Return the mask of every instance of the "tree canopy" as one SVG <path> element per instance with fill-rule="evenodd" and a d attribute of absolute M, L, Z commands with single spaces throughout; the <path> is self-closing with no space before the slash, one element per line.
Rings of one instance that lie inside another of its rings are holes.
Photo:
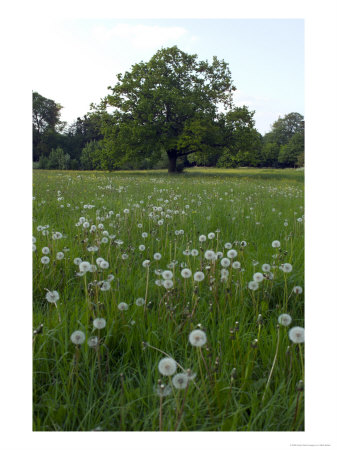
<path fill-rule="evenodd" d="M 57 132 L 64 124 L 60 119 L 62 106 L 53 100 L 44 97 L 37 92 L 33 92 L 32 124 L 33 126 L 33 159 L 37 160 L 41 155 L 45 153 L 44 149 L 48 148 L 48 144 L 55 136 Z"/>
<path fill-rule="evenodd" d="M 264 143 L 262 150 L 262 159 L 266 165 L 278 167 L 291 167 L 303 165 L 304 159 L 304 131 L 305 125 L 304 118 L 300 113 L 292 112 L 277 120 L 273 124 L 270 132 L 265 134 L 264 139 L 263 137 Z"/>
<path fill-rule="evenodd" d="M 162 151 L 166 151 L 169 161 L 169 172 L 175 172 L 177 159 L 195 152 L 201 152 L 206 149 L 210 139 L 210 125 L 217 116 L 219 107 L 226 111 L 232 104 L 232 94 L 235 89 L 227 63 L 214 56 L 212 63 L 197 60 L 197 55 L 190 55 L 174 47 L 159 50 L 147 63 L 141 62 L 132 66 L 131 70 L 117 76 L 118 81 L 116 85 L 108 88 L 111 92 L 100 105 L 102 113 L 105 142 L 115 166 L 129 159 L 151 158 L 155 161 L 161 157 Z M 107 107 L 113 107 L 112 113 L 107 113 Z"/>
<path fill-rule="evenodd" d="M 226 167 L 295 167 L 304 165 L 304 117 L 295 111 L 278 118 L 272 125 L 271 130 L 262 137 L 255 127 L 254 111 L 250 111 L 247 106 L 233 106 L 232 97 L 235 90 L 227 63 L 214 56 L 212 62 L 198 60 L 197 55 L 190 55 L 175 47 L 160 49 L 149 61 L 137 63 L 123 74 L 118 74 L 116 85 L 108 87 L 109 93 L 98 105 L 92 105 L 91 111 L 67 126 L 61 119 L 62 105 L 33 91 L 33 161 L 38 161 L 39 168 L 99 170 L 168 168 L 170 172 L 182 171 L 184 167 L 195 165 Z"/>
<path fill-rule="evenodd" d="M 266 141 L 273 142 L 280 146 L 282 145 L 286 145 L 293 136 L 297 133 L 304 131 L 304 118 L 300 113 L 293 112 L 284 116 L 283 118 L 279 117 L 278 120 L 273 123 L 272 127 L 271 132 L 267 133 L 265 137 Z"/>

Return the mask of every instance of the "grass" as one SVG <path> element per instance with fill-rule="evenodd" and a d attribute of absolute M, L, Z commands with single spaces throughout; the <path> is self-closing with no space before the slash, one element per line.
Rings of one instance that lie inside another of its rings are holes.
<path fill-rule="evenodd" d="M 289 328 L 303 325 L 304 311 L 303 295 L 292 294 L 293 287 L 304 284 L 303 172 L 294 170 L 220 169 L 189 169 L 186 174 L 170 177 L 160 171 L 103 173 L 85 172 L 35 171 L 34 179 L 33 225 L 36 249 L 33 253 L 33 303 L 34 331 L 43 323 L 43 332 L 33 335 L 33 372 L 34 431 L 76 431 L 98 430 L 152 431 L 161 430 L 198 431 L 288 431 L 304 429 L 304 398 L 297 382 L 304 379 L 301 358 L 303 344 L 293 344 L 288 337 Z M 185 391 L 172 387 L 172 378 L 159 374 L 158 363 L 164 356 L 169 354 L 179 365 L 195 374 Z M 205 260 L 205 250 L 210 249 L 227 254 L 226 243 L 231 243 L 238 255 L 233 260 L 241 262 L 241 269 L 228 268 L 228 275 L 222 273 L 221 256 L 215 261 Z M 255 291 L 248 289 L 248 283 L 265 262 L 271 265 L 272 280 L 264 279 Z M 196 328 L 204 330 L 208 342 L 202 347 L 193 347 L 189 342 L 189 333 Z M 173 287 L 168 289 L 154 283 L 162 278 L 158 269 L 173 271 Z M 183 267 L 205 273 L 205 279 L 198 283 L 191 278 L 183 279 L 180 273 Z M 81 276 L 75 258 L 97 265 L 97 270 Z M 77 347 L 69 337 L 76 330 L 84 332 L 87 340 Z M 292 318 L 291 327 L 277 326 L 279 314 L 287 312 Z M 46 290 L 59 292 L 60 299 L 55 305 L 46 301 Z M 98 284 L 110 275 L 115 276 L 108 291 L 102 291 Z M 97 317 L 106 318 L 106 327 L 100 330 L 94 329 L 92 320 Z M 40 263 L 44 246 L 49 248 L 49 265 Z M 91 349 L 86 342 L 91 335 L 99 338 L 99 345 Z M 99 256 L 109 262 L 109 269 L 101 269 L 95 261 Z M 278 267 L 285 262 L 292 264 L 292 271 L 286 274 Z M 215 238 L 201 243 L 198 236 L 215 233 Z M 135 299 L 146 297 L 146 306 L 136 306 Z M 117 306 L 123 301 L 129 305 L 128 311 L 120 311 Z M 194 257 L 182 252 L 196 248 L 199 253 Z M 160 397 L 162 383 L 171 394 Z M 79 223 L 81 216 L 90 224 L 88 229 Z M 274 239 L 281 241 L 280 249 L 271 246 Z M 142 263 L 147 259 L 151 261 L 147 279 L 147 269 Z M 152 257 L 157 251 L 163 256 L 158 262 Z M 53 239 L 53 232 L 60 232 L 63 238 Z M 63 252 L 63 259 L 56 259 L 57 252 Z M 145 245 L 145 251 L 138 250 L 141 244 Z M 94 223 L 97 231 L 89 231 Z M 96 252 L 87 250 L 96 245 Z"/>

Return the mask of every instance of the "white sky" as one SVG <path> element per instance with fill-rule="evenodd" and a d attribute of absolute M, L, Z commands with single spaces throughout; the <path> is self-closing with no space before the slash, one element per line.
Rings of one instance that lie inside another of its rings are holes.
<path fill-rule="evenodd" d="M 270 129 L 271 124 L 280 116 L 293 112 L 304 114 L 304 21 L 291 19 L 276 20 L 270 19 L 259 20 L 253 19 L 242 20 L 230 19 L 87 19 L 71 20 L 46 20 L 35 25 L 32 30 L 33 42 L 39 42 L 39 50 L 32 66 L 33 89 L 46 97 L 51 98 L 63 106 L 62 119 L 70 123 L 88 112 L 90 103 L 96 103 L 108 93 L 107 86 L 116 84 L 116 74 L 130 69 L 132 65 L 142 60 L 147 61 L 159 48 L 176 45 L 188 53 L 196 53 L 200 59 L 211 60 L 214 55 L 228 63 L 237 90 L 234 95 L 235 104 L 239 106 L 244 104 L 256 112 L 255 117 L 257 129 L 263 134 Z"/>

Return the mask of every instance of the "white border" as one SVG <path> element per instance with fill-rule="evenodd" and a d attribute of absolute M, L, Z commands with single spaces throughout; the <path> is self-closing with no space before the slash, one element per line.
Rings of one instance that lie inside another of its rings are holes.
<path fill-rule="evenodd" d="M 2 280 L 2 308 L 3 342 L 2 348 L 1 403 L 3 412 L 1 442 L 5 450 L 79 449 L 84 450 L 104 446 L 121 449 L 138 448 L 155 449 L 187 448 L 202 449 L 211 445 L 221 449 L 288 449 L 290 444 L 307 445 L 329 444 L 336 449 L 336 351 L 335 347 L 336 295 L 336 169 L 336 82 L 337 78 L 336 61 L 336 1 L 321 0 L 318 4 L 307 1 L 241 1 L 221 3 L 213 0 L 207 2 L 174 0 L 167 3 L 131 0 L 120 6 L 111 1 L 68 1 L 55 2 L 41 1 L 14 1 L 2 6 L 3 29 L 1 28 L 3 49 L 2 87 L 6 95 L 1 109 L 3 129 L 2 138 L 2 206 L 1 235 L 6 248 L 1 257 L 4 268 Z M 306 355 L 307 359 L 306 398 L 306 431 L 301 433 L 254 432 L 236 433 L 166 433 L 164 437 L 161 433 L 31 433 L 31 404 L 31 216 L 31 88 L 33 84 L 29 77 L 29 68 L 38 54 L 38 43 L 29 41 L 29 33 L 36 20 L 44 20 L 45 17 L 68 18 L 304 18 L 306 31 L 306 198 Z"/>

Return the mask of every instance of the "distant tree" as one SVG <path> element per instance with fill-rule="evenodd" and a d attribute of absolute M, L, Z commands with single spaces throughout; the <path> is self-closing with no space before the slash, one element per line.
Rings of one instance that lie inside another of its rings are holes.
<path fill-rule="evenodd" d="M 290 166 L 295 167 L 297 164 L 299 156 L 303 154 L 304 156 L 304 134 L 302 131 L 293 135 L 287 144 L 282 146 L 279 153 L 278 160 L 281 166 L 288 167 Z"/>
<path fill-rule="evenodd" d="M 63 148 L 70 154 L 72 158 L 80 160 L 81 154 L 83 149 L 89 142 L 102 140 L 103 136 L 101 132 L 101 121 L 100 117 L 96 114 L 88 113 L 82 117 L 78 117 L 76 121 L 74 122 L 68 127 L 64 136 L 64 141 Z"/>
<path fill-rule="evenodd" d="M 33 160 L 37 161 L 40 155 L 46 153 L 46 144 L 44 138 L 47 134 L 55 136 L 60 130 L 61 132 L 65 124 L 65 123 L 60 120 L 60 117 L 62 106 L 54 101 L 46 98 L 36 92 L 33 92 L 33 109 L 32 114 L 33 124 Z"/>
<path fill-rule="evenodd" d="M 243 106 L 241 107 L 237 107 L 230 111 L 225 115 L 221 115 L 219 122 L 222 138 L 222 142 L 224 146 L 224 157 L 220 156 L 219 161 L 217 164 L 219 167 L 222 161 L 227 165 L 230 164 L 230 168 L 234 165 L 249 166 L 255 166 L 259 165 L 261 158 L 262 137 L 255 127 L 254 115 L 256 111 L 249 111 L 247 106 Z M 231 157 L 229 158 L 229 152 Z"/>
<path fill-rule="evenodd" d="M 265 134 L 263 138 L 263 146 L 261 151 L 262 161 L 263 165 L 277 167 L 294 167 L 299 154 L 304 151 L 304 117 L 298 113 L 291 113 L 279 119 L 273 123 L 271 131 Z"/>
<path fill-rule="evenodd" d="M 91 141 L 84 146 L 80 159 L 81 167 L 84 170 L 101 170 L 103 155 L 102 156 L 103 146 L 101 142 Z"/>
<path fill-rule="evenodd" d="M 262 145 L 261 154 L 261 166 L 270 167 L 277 167 L 278 163 L 279 147 L 276 142 L 267 142 Z"/>
<path fill-rule="evenodd" d="M 206 139 L 207 131 L 204 126 L 205 121 L 212 121 L 217 117 L 219 104 L 225 109 L 231 106 L 232 92 L 236 89 L 232 84 L 231 76 L 227 63 L 214 57 L 212 63 L 205 61 L 197 62 L 197 55 L 190 55 L 174 47 L 159 50 L 147 63 L 141 62 L 132 66 L 131 70 L 117 76 L 119 82 L 113 87 L 108 87 L 111 92 L 103 101 L 100 108 L 103 120 L 102 130 L 104 134 L 106 147 L 116 168 L 128 160 L 140 160 L 150 157 L 155 161 L 160 159 L 164 149 L 169 161 L 169 172 L 175 172 L 177 168 L 177 159 L 192 153 L 208 151 Z M 108 113 L 107 107 L 114 107 L 113 113 Z"/>
<path fill-rule="evenodd" d="M 216 166 L 222 168 L 233 168 L 237 167 L 237 162 L 230 149 L 225 147 L 222 152 L 221 155 L 218 160 Z"/>
<path fill-rule="evenodd" d="M 271 133 L 269 134 L 269 138 L 273 142 L 280 146 L 282 145 L 286 145 L 295 134 L 304 131 L 304 117 L 298 113 L 294 112 L 284 116 L 273 123 Z"/>
<path fill-rule="evenodd" d="M 64 153 L 62 148 L 58 147 L 58 148 L 52 150 L 48 158 L 48 163 L 47 168 L 50 169 L 62 170 L 66 170 L 69 168 L 70 162 L 70 155 Z"/>
<path fill-rule="evenodd" d="M 296 164 L 297 167 L 304 167 L 305 161 L 305 156 L 304 152 L 303 152 L 299 154 Z"/>
<path fill-rule="evenodd" d="M 49 160 L 47 156 L 43 155 L 41 155 L 38 162 L 38 168 L 41 169 L 48 169 L 49 167 Z"/>

